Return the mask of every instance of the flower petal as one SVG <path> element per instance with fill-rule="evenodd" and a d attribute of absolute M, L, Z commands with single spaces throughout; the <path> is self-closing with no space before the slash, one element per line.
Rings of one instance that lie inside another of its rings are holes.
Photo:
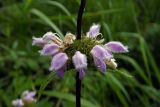
<path fill-rule="evenodd" d="M 98 59 L 98 58 L 93 56 L 94 61 L 95 65 L 101 72 L 105 72 L 106 70 L 106 65 L 104 61 L 100 59 Z"/>
<path fill-rule="evenodd" d="M 115 53 L 119 53 L 128 52 L 128 47 L 123 45 L 121 42 L 113 41 L 111 42 L 107 42 L 109 43 L 105 44 L 105 47 L 104 45 L 105 49 Z"/>
<path fill-rule="evenodd" d="M 54 55 L 59 52 L 59 46 L 57 44 L 51 43 L 53 44 L 46 44 L 41 51 L 40 50 L 41 55 Z"/>
<path fill-rule="evenodd" d="M 78 50 L 72 58 L 74 65 L 76 69 L 86 68 L 87 66 L 87 60 L 86 55 L 83 54 L 79 51 Z"/>
<path fill-rule="evenodd" d="M 64 77 L 65 67 L 61 67 L 63 68 L 57 70 L 56 72 L 59 77 L 63 78 Z"/>
<path fill-rule="evenodd" d="M 81 80 L 85 74 L 85 72 L 87 68 L 87 59 L 85 54 L 83 54 L 79 51 L 78 50 L 72 58 L 72 60 L 77 71 L 78 72 L 80 73 L 79 77 L 80 77 Z"/>
<path fill-rule="evenodd" d="M 63 53 L 59 53 L 57 54 L 56 54 L 53 58 L 51 62 L 51 65 L 50 70 L 54 70 L 58 72 L 60 70 L 65 67 L 66 61 L 67 63 L 68 58 L 67 54 Z"/>
<path fill-rule="evenodd" d="M 43 39 L 46 41 L 50 41 L 53 40 L 56 35 L 55 34 L 51 32 L 48 32 L 43 35 Z"/>
<path fill-rule="evenodd" d="M 36 99 L 34 98 L 36 94 L 36 92 L 35 91 L 31 91 L 31 92 L 27 90 L 26 92 L 25 90 L 22 94 L 22 98 L 25 103 L 31 103 L 36 102 Z"/>
<path fill-rule="evenodd" d="M 96 38 L 100 33 L 99 34 L 100 30 L 100 25 L 98 24 L 93 24 L 90 28 L 89 32 L 87 32 L 87 36 L 92 38 Z"/>
<path fill-rule="evenodd" d="M 112 58 L 112 55 L 106 50 L 101 46 L 99 45 L 97 45 L 93 47 L 91 51 L 91 54 L 95 57 L 99 58 L 99 59 L 103 60 L 107 59 Z"/>
<path fill-rule="evenodd" d="M 22 97 L 27 97 L 25 96 L 29 97 L 33 97 L 37 94 L 36 93 L 35 91 L 31 91 L 31 92 L 27 90 L 22 93 Z"/>
<path fill-rule="evenodd" d="M 44 33 L 43 40 L 48 42 L 51 43 L 49 42 L 54 42 L 56 44 L 60 46 L 61 45 L 63 41 L 58 37 L 57 37 L 55 33 L 49 32 L 48 31 L 45 35 Z"/>
<path fill-rule="evenodd" d="M 44 46 L 47 42 L 42 39 L 44 38 L 39 38 L 33 37 L 32 40 L 33 38 L 32 45 L 40 46 Z"/>
<path fill-rule="evenodd" d="M 66 44 L 70 44 L 69 45 L 73 43 L 76 38 L 75 35 L 71 34 L 72 33 L 67 33 L 64 38 L 63 42 Z"/>
<path fill-rule="evenodd" d="M 79 79 L 82 80 L 84 78 L 85 74 L 85 70 L 84 69 L 80 69 L 79 72 Z"/>
<path fill-rule="evenodd" d="M 12 101 L 12 105 L 16 107 L 23 107 L 24 105 L 23 101 L 21 100 L 23 99 L 17 99 Z"/>
<path fill-rule="evenodd" d="M 108 59 L 110 60 L 106 60 L 105 62 L 109 68 L 114 69 L 118 68 L 117 67 L 117 63 L 115 61 L 117 60 L 113 59 Z"/>

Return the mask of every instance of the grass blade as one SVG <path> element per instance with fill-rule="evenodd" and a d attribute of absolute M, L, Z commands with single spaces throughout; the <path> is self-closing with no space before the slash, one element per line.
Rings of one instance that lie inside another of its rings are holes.
<path fill-rule="evenodd" d="M 41 19 L 48 25 L 54 29 L 60 36 L 63 40 L 64 36 L 62 32 L 60 30 L 56 25 L 56 24 L 53 23 L 45 14 L 40 11 L 36 9 L 32 9 L 31 12 L 33 14 L 37 16 Z"/>
<path fill-rule="evenodd" d="M 46 91 L 42 94 L 49 96 L 51 96 L 66 100 L 72 102 L 76 103 L 75 102 L 75 96 L 71 94 L 61 92 L 55 91 Z M 81 103 L 83 107 L 101 107 L 98 105 L 96 105 L 82 98 L 81 99 Z"/>

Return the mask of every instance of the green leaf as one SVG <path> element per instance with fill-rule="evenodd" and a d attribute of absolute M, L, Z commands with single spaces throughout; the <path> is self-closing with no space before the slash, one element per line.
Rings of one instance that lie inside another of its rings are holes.
<path fill-rule="evenodd" d="M 64 37 L 63 33 L 62 33 L 58 27 L 57 28 L 56 24 L 51 21 L 45 14 L 40 11 L 36 9 L 32 9 L 31 12 L 33 14 L 37 16 L 41 19 L 48 25 L 51 27 L 60 35 L 61 39 L 65 38 Z"/>
<path fill-rule="evenodd" d="M 147 95 L 153 99 L 158 102 L 160 102 L 159 100 L 160 98 L 160 91 L 156 89 L 153 87 L 142 85 L 141 87 L 142 91 L 146 93 Z"/>
<path fill-rule="evenodd" d="M 122 59 L 130 63 L 136 70 L 139 74 L 144 80 L 146 83 L 149 83 L 148 79 L 145 74 L 143 70 L 134 59 L 127 56 L 122 55 L 118 55 L 118 58 Z"/>
<path fill-rule="evenodd" d="M 117 70 L 116 74 L 117 73 L 118 73 L 129 78 L 133 78 L 133 77 L 129 72 L 124 69 L 122 70 Z"/>
<path fill-rule="evenodd" d="M 71 16 L 71 14 L 65 6 L 60 3 L 56 1 L 47 0 L 49 1 L 45 0 L 44 2 L 51 5 L 59 7 L 63 12 L 64 10 L 64 14 L 65 13 L 69 16 L 73 18 L 71 18 L 74 24 L 75 25 L 76 25 L 76 21 L 74 17 Z"/>
<path fill-rule="evenodd" d="M 152 80 L 150 70 L 148 64 L 148 60 L 146 52 L 145 42 L 143 38 L 140 38 L 140 50 L 142 54 L 142 59 L 143 57 L 144 64 L 148 77 L 149 84 L 152 85 Z"/>
<path fill-rule="evenodd" d="M 46 91 L 42 93 L 45 95 L 56 97 L 60 99 L 63 99 L 68 101 L 76 103 L 75 102 L 76 100 L 74 99 L 76 99 L 74 95 L 66 93 L 55 91 Z M 82 98 L 81 99 L 81 103 L 83 107 L 101 107 L 99 105 L 93 104 L 93 103 L 86 100 Z"/>
<path fill-rule="evenodd" d="M 42 83 L 38 92 L 38 98 L 39 100 L 41 96 L 44 91 L 44 90 L 49 83 L 54 79 L 55 76 L 56 78 L 56 74 L 53 70 L 48 76 L 44 82 Z"/>
<path fill-rule="evenodd" d="M 106 31 L 108 35 L 109 40 L 113 40 L 112 36 L 111 31 L 107 23 L 103 22 L 103 26 Z"/>
<path fill-rule="evenodd" d="M 129 107 L 127 103 L 127 101 L 124 96 L 121 92 L 122 90 L 122 93 L 124 89 L 120 82 L 118 82 L 118 81 L 115 77 L 111 76 L 114 74 L 110 74 L 108 71 L 105 76 L 106 76 L 106 83 L 107 81 L 110 86 L 114 91 L 123 105 L 125 107 Z M 124 93 L 126 93 L 125 90 Z"/>
<path fill-rule="evenodd" d="M 107 81 L 108 83 L 110 83 L 111 86 L 112 86 L 112 88 L 114 88 L 115 91 L 117 91 L 119 93 L 118 91 L 120 91 L 121 90 L 130 102 L 130 97 L 129 97 L 128 93 L 122 84 L 112 73 L 109 72 L 105 73 L 105 74 L 108 79 L 108 80 L 110 80 L 110 81 Z M 124 103 L 124 105 L 128 105 Z M 119 94 L 120 95 L 120 94 Z"/>

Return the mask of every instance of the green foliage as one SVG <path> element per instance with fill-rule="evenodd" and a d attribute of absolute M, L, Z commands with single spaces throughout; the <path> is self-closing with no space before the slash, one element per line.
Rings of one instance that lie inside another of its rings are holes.
<path fill-rule="evenodd" d="M 159 107 L 160 103 L 160 67 L 158 66 L 159 60 L 159 54 L 160 50 L 159 46 L 160 42 L 159 38 L 160 36 L 160 13 L 159 0 L 88 0 L 83 19 L 83 33 L 86 33 L 92 23 L 97 23 L 101 24 L 101 31 L 106 41 L 113 40 L 121 41 L 129 47 L 129 54 L 114 55 L 119 65 L 116 71 L 108 70 L 104 75 L 94 68 L 89 68 L 82 83 L 82 107 Z M 38 100 L 36 105 L 32 105 L 36 107 L 75 107 L 75 73 L 74 69 L 66 71 L 64 79 L 61 79 L 56 76 L 54 72 L 50 73 L 48 70 L 51 58 L 39 56 L 38 48 L 31 46 L 32 36 L 38 37 L 49 31 L 57 32 L 62 39 L 66 33 L 69 32 L 76 33 L 76 19 L 78 8 L 80 4 L 80 0 L 2 0 L 0 3 L 0 77 L 0 107 L 10 107 L 13 99 L 19 98 L 22 92 L 26 90 L 37 90 L 38 94 L 37 96 Z M 86 43 L 82 44 L 76 43 L 78 47 L 75 47 L 67 53 L 74 54 L 74 49 L 87 46 L 90 42 L 86 40 Z M 90 50 L 83 50 L 87 53 Z"/>

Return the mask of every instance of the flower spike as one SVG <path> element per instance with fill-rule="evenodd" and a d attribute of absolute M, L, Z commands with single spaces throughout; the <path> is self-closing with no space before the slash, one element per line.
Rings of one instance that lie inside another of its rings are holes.
<path fill-rule="evenodd" d="M 48 32 L 41 38 L 37 38 L 33 37 L 33 41 L 32 43 L 33 45 L 42 46 L 42 49 L 39 51 L 41 55 L 48 55 L 53 57 L 51 63 L 50 70 L 55 70 L 58 76 L 62 77 L 63 78 L 65 70 L 66 70 L 67 66 L 67 61 L 72 58 L 72 61 L 76 70 L 76 71 L 80 73 L 78 75 L 81 80 L 85 75 L 87 68 L 87 57 L 89 57 L 88 59 L 93 59 L 94 65 L 102 72 L 108 71 L 107 70 L 107 68 L 115 69 L 117 68 L 117 64 L 113 56 L 114 53 L 123 53 L 128 52 L 128 47 L 123 45 L 121 42 L 115 41 L 111 41 L 103 45 L 103 41 L 104 42 L 103 36 L 100 32 L 100 25 L 98 24 L 93 24 L 90 28 L 86 35 L 81 37 L 81 30 L 75 35 L 71 33 L 66 33 L 66 34 L 63 40 L 56 35 L 56 33 Z M 102 36 L 99 39 L 98 36 Z M 77 39 L 76 41 L 76 37 L 77 35 Z M 71 66 L 69 65 L 69 67 L 73 67 Z"/>

